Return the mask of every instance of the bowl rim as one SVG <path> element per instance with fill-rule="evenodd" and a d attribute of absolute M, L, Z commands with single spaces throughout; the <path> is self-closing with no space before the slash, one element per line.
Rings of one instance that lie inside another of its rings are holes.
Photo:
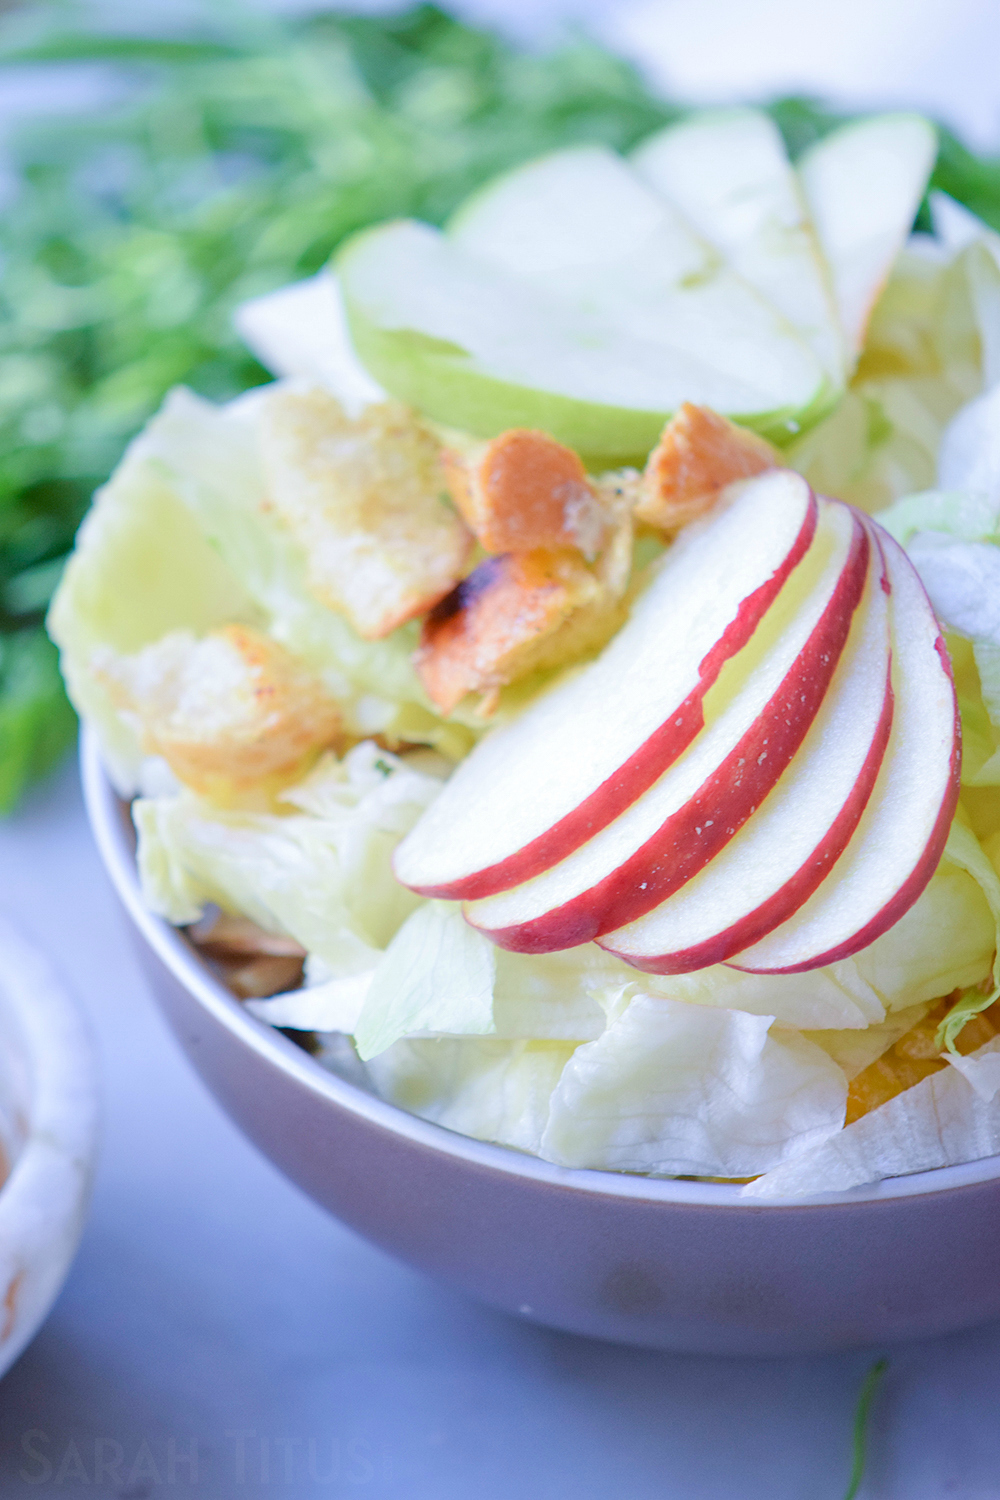
<path fill-rule="evenodd" d="M 215 1020 L 241 1042 L 304 1088 L 379 1127 L 411 1141 L 474 1165 L 549 1186 L 614 1197 L 747 1212 L 797 1212 L 817 1207 L 848 1206 L 952 1191 L 1000 1178 L 1000 1156 L 891 1178 L 845 1191 L 781 1199 L 746 1199 L 738 1186 L 632 1174 L 589 1168 L 566 1168 L 505 1146 L 479 1141 L 413 1115 L 326 1070 L 279 1031 L 256 1018 L 199 961 L 178 930 L 146 908 L 141 895 L 127 804 L 115 789 L 105 770 L 96 731 L 83 725 L 80 744 L 81 779 L 88 818 L 105 869 L 132 922 L 163 965 Z"/>

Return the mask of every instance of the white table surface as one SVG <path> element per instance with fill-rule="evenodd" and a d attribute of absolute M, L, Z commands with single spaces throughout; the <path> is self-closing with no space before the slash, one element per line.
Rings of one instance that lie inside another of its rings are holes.
<path fill-rule="evenodd" d="M 920 1344 L 827 1357 L 747 1362 L 630 1350 L 536 1328 L 475 1305 L 385 1257 L 310 1203 L 237 1133 L 192 1075 L 155 1010 L 87 831 L 74 768 L 69 764 L 0 829 L 0 906 L 49 951 L 91 1018 L 104 1063 L 105 1137 L 91 1215 L 73 1272 L 46 1326 L 0 1385 L 0 1500 L 51 1493 L 141 1500 L 163 1489 L 220 1500 L 273 1491 L 289 1497 L 361 1495 L 399 1500 L 676 1500 L 840 1500 L 847 1484 L 854 1404 L 863 1374 L 882 1352 L 891 1360 L 872 1412 L 869 1465 L 860 1496 L 885 1500 L 1000 1500 L 1000 1324 Z M 650 0 L 618 5 L 582 0 L 543 5 L 467 0 L 466 12 L 536 30 L 540 13 L 579 16 L 642 59 L 652 74 L 689 98 L 758 97 L 793 86 L 854 103 L 890 102 L 935 109 L 986 146 L 1000 140 L 1000 5 L 987 0 L 847 0 L 828 8 L 782 0 Z"/>

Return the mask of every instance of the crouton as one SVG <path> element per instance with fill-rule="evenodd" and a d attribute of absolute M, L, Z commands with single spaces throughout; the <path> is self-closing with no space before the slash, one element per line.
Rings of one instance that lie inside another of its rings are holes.
<path fill-rule="evenodd" d="M 356 421 L 348 418 L 337 400 L 327 392 L 282 390 L 269 397 L 262 408 L 262 448 L 272 504 L 307 553 L 307 587 L 324 605 L 345 615 L 363 638 L 380 639 L 404 622 L 426 612 L 453 588 L 466 566 L 474 538 L 449 502 L 438 440 L 409 410 L 394 403 L 368 407 Z"/>
<path fill-rule="evenodd" d="M 651 453 L 643 475 L 642 496 L 635 511 L 636 518 L 662 531 L 672 532 L 707 512 L 721 490 L 736 480 L 748 478 L 781 465 L 781 456 L 763 438 L 726 420 L 708 408 L 685 402 L 665 427 L 656 447 Z"/>
<path fill-rule="evenodd" d="M 202 794 L 227 804 L 258 788 L 265 797 L 298 777 L 320 750 L 335 741 L 341 728 L 338 707 L 321 682 L 302 668 L 280 644 L 247 627 L 231 625 L 198 639 L 186 631 L 175 631 L 130 657 L 99 652 L 93 669 L 105 680 L 118 709 L 134 720 L 145 752 L 163 757 L 180 781 Z"/>
<path fill-rule="evenodd" d="M 242 998 L 261 998 L 296 988 L 301 984 L 306 950 L 294 940 L 284 935 L 265 931 L 245 917 L 219 913 L 187 928 L 187 936 L 216 969 L 232 991 Z"/>
<path fill-rule="evenodd" d="M 594 489 L 577 454 L 544 432 L 511 428 L 489 442 L 461 451 L 446 449 L 444 455 L 445 474 L 456 505 L 486 551 L 496 554 L 575 547 L 590 561 L 601 547 L 606 519 Z"/>
<path fill-rule="evenodd" d="M 902 1036 L 890 1049 L 850 1081 L 845 1122 L 849 1124 L 947 1065 L 935 1041 L 938 1028 L 958 996 L 957 992 L 934 1005 L 921 1021 Z M 967 1022 L 956 1042 L 957 1050 L 964 1055 L 985 1044 L 1000 1032 L 1000 1001 Z"/>
<path fill-rule="evenodd" d="M 555 668 L 604 643 L 622 622 L 624 612 L 618 595 L 601 582 L 574 550 L 524 552 L 487 558 L 432 611 L 425 622 L 415 664 L 428 695 L 443 713 L 450 713 L 467 693 L 485 694 L 481 712 L 489 712 L 501 687 L 532 672 Z"/>

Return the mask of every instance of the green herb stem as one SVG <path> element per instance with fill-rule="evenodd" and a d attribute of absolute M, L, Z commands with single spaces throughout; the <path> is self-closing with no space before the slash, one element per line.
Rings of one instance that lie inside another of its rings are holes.
<path fill-rule="evenodd" d="M 870 1408 L 877 1386 L 889 1363 L 884 1358 L 877 1361 L 868 1371 L 862 1384 L 855 1414 L 853 1434 L 853 1461 L 850 1479 L 844 1500 L 855 1500 L 861 1483 L 866 1462 L 867 1428 Z"/>

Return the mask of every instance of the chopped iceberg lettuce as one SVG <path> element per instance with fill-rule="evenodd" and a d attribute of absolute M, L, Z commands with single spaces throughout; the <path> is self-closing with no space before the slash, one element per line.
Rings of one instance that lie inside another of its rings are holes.
<path fill-rule="evenodd" d="M 465 1036 L 493 1035 L 510 1040 L 589 1040 L 601 1034 L 605 1023 L 601 1000 L 619 994 L 635 975 L 629 967 L 592 944 L 543 956 L 506 953 L 465 922 L 459 904 L 433 900 L 422 905 L 398 932 L 375 969 L 354 1033 L 360 1056 L 367 1061 L 402 1038 L 422 1034 Z"/>
<path fill-rule="evenodd" d="M 1000 785 L 1000 568 L 1000 385 L 962 408 L 948 427 L 942 441 L 939 472 L 940 489 L 903 497 L 878 515 L 881 523 L 905 546 L 927 590 L 938 617 L 948 631 L 963 728 L 963 785 L 970 788 Z M 996 306 L 990 305 L 998 326 L 994 330 L 1000 348 L 1000 285 L 998 281 Z"/>
<path fill-rule="evenodd" d="M 382 1097 L 428 1119 L 483 1140 L 512 1145 L 562 1165 L 668 1174 L 743 1176 L 766 1169 L 824 1140 L 843 1125 L 846 1096 L 845 1075 L 821 1048 L 793 1033 L 771 1036 L 771 1019 L 727 1010 L 710 1010 L 640 994 L 621 997 L 600 1040 L 589 1043 L 445 1037 L 401 1040 L 367 1064 L 369 1074 Z"/>
<path fill-rule="evenodd" d="M 73 704 L 98 734 L 106 767 L 119 793 L 130 795 L 139 785 L 143 756 L 135 728 L 116 711 L 105 684 L 93 669 L 94 655 L 102 648 L 132 653 L 179 628 L 200 633 L 230 623 L 260 624 L 261 613 L 248 590 L 211 544 L 163 476 L 154 458 L 156 419 L 150 428 L 133 442 L 111 480 L 97 493 L 93 506 L 81 528 L 48 616 L 48 629 L 61 651 L 61 666 Z"/>
<path fill-rule="evenodd" d="M 633 970 L 592 943 L 580 947 L 548 954 L 528 955 L 498 950 L 492 1014 L 497 1036 L 513 1039 L 564 1039 L 576 1042 L 597 1039 L 606 1025 L 605 1004 L 635 977 Z"/>
<path fill-rule="evenodd" d="M 1000 548 L 990 542 L 960 540 L 941 532 L 919 531 L 910 539 L 907 551 L 922 580 L 939 619 L 976 643 L 983 642 L 993 646 L 1000 645 Z"/>
<path fill-rule="evenodd" d="M 992 1093 L 988 1099 L 955 1067 L 941 1070 L 901 1093 L 814 1148 L 805 1151 L 746 1185 L 742 1196 L 756 1200 L 838 1192 L 885 1178 L 976 1160 L 1000 1153 L 1000 1101 Z M 988 1093 L 982 1065 L 1000 1052 L 1000 1038 L 995 1038 L 963 1061 Z"/>
<path fill-rule="evenodd" d="M 871 1026 L 864 1030 L 817 1030 L 804 1032 L 807 1038 L 823 1048 L 841 1068 L 849 1083 L 893 1046 L 896 1042 L 924 1018 L 929 1008 L 929 1003 L 925 1002 L 889 1013 L 883 1022 Z"/>
<path fill-rule="evenodd" d="M 993 302 L 979 292 L 991 264 L 978 240 L 954 251 L 926 236 L 915 236 L 898 260 L 872 317 L 865 348 L 849 390 L 832 413 L 789 449 L 789 460 L 819 492 L 832 494 L 875 513 L 900 496 L 930 488 L 937 480 L 937 452 L 946 427 L 959 408 L 983 389 L 982 351 L 987 338 L 983 320 L 993 316 Z"/>
<path fill-rule="evenodd" d="M 405 949 L 401 933 L 395 953 L 380 954 L 375 968 L 363 973 L 332 977 L 322 964 L 308 963 L 306 988 L 246 1004 L 253 1013 L 271 1024 L 325 1032 L 356 1033 L 374 975 L 379 971 L 382 996 L 369 1008 L 365 1024 L 373 1039 L 358 1044 L 384 1048 L 412 1030 L 475 1036 L 487 1034 L 510 1040 L 593 1040 L 605 1029 L 605 1014 L 597 996 L 620 991 L 631 970 L 595 946 L 542 955 L 523 955 L 494 949 L 491 1010 L 486 1014 L 486 997 L 477 989 L 468 990 L 459 1004 L 449 983 L 434 989 L 425 1006 L 427 970 L 418 964 L 403 974 L 398 991 L 391 990 L 381 966 L 398 971 L 400 957 L 423 931 L 425 939 L 436 924 L 420 917 L 423 907 L 409 921 Z M 425 966 L 433 957 L 426 942 L 419 951 Z M 465 945 L 465 934 L 458 938 L 453 916 L 448 925 L 455 940 Z M 419 1011 L 421 1024 L 412 1018 Z"/>
<path fill-rule="evenodd" d="M 244 1006 L 260 1020 L 277 1027 L 286 1027 L 306 1031 L 354 1033 L 371 981 L 371 971 L 366 970 L 329 979 L 263 999 L 248 999 Z"/>
<path fill-rule="evenodd" d="M 674 976 L 643 975 L 642 986 L 646 992 L 689 1003 L 727 1008 L 776 1018 L 781 1025 L 803 1028 L 864 1028 L 883 1019 L 886 1002 L 859 971 L 854 958 L 827 967 L 792 975 L 762 975 L 743 972 L 721 964 L 686 974 Z"/>
<path fill-rule="evenodd" d="M 979 541 L 995 538 L 1000 530 L 1000 497 L 995 502 L 984 495 L 963 489 L 942 488 L 924 491 L 902 497 L 877 515 L 879 524 L 906 548 L 918 532 L 942 533 L 964 541 Z"/>
<path fill-rule="evenodd" d="M 852 959 L 858 973 L 883 997 L 890 1012 L 949 994 L 955 989 L 978 984 L 990 975 L 997 943 L 997 919 L 1000 914 L 1000 882 L 973 833 L 957 822 L 952 827 L 940 865 L 920 898 L 895 925 Z"/>
<path fill-rule="evenodd" d="M 955 1052 L 955 1041 L 968 1020 L 990 1006 L 1000 994 L 1000 879 L 993 864 L 973 832 L 956 821 L 949 834 L 945 857 L 976 882 L 989 909 L 993 925 L 991 941 L 992 959 L 990 983 L 984 975 L 978 983 L 970 978 L 963 983 L 969 987 L 945 1018 L 938 1035 L 938 1044 L 948 1047 L 949 1053 Z M 960 924 L 956 932 L 944 927 L 939 928 L 939 938 L 950 943 L 962 939 L 964 924 Z"/>
<path fill-rule="evenodd" d="M 638 992 L 629 998 L 599 1040 L 579 1046 L 568 1061 L 553 1094 L 540 1154 L 560 1164 L 656 1174 L 741 1177 L 765 1171 L 839 1132 L 844 1120 L 847 1084 L 843 1072 L 821 1048 L 795 1033 L 772 1034 L 772 1017 L 694 1006 Z"/>
<path fill-rule="evenodd" d="M 967 1056 L 962 1055 L 956 1052 L 947 1054 L 946 1060 L 965 1078 L 982 1100 L 988 1103 L 993 1100 L 1000 1089 L 1000 1052 L 990 1051 L 986 1046 Z"/>
<path fill-rule="evenodd" d="M 322 808 L 321 814 L 303 811 L 284 816 L 212 808 L 192 793 L 137 800 L 132 809 L 139 835 L 139 866 L 145 899 L 153 910 L 179 924 L 195 921 L 208 902 L 248 917 L 266 930 L 285 932 L 322 959 L 336 977 L 371 971 L 385 945 L 420 902 L 393 879 L 391 853 L 407 821 L 412 825 L 441 785 L 367 742 L 356 747 L 339 763 L 326 757 L 294 794 L 302 801 Z"/>
<path fill-rule="evenodd" d="M 940 449 L 938 473 L 939 482 L 944 489 L 966 491 L 981 503 L 993 507 L 995 512 L 1000 506 L 1000 385 L 996 385 L 962 408 L 945 431 Z M 996 531 L 996 521 L 988 530 Z"/>
<path fill-rule="evenodd" d="M 358 359 L 351 344 L 339 281 L 328 267 L 316 275 L 246 301 L 238 306 L 233 317 L 236 330 L 261 363 L 278 377 L 299 378 L 326 386 L 353 415 L 366 404 L 387 400 L 387 393 L 373 380 Z"/>
<path fill-rule="evenodd" d="M 575 1047 L 573 1042 L 441 1037 L 433 1040 L 401 1040 L 367 1064 L 369 1074 L 379 1094 L 388 1101 L 447 1128 L 475 1138 L 538 1154 L 549 1114 L 549 1102 L 561 1074 Z"/>
<path fill-rule="evenodd" d="M 391 732 L 400 710 L 418 710 L 425 738 L 453 754 L 463 754 L 472 743 L 462 726 L 446 726 L 434 716 L 410 660 L 419 634 L 415 624 L 403 626 L 381 641 L 364 641 L 344 617 L 315 600 L 306 583 L 306 555 L 268 505 L 255 419 L 267 389 L 221 409 L 183 389 L 174 390 L 147 432 L 148 445 L 167 481 L 267 617 L 273 636 L 318 673 L 344 706 L 349 727 L 360 733 Z"/>
<path fill-rule="evenodd" d="M 428 1032 L 485 1035 L 494 1031 L 492 1009 L 497 950 L 489 940 L 466 923 L 458 904 L 429 900 L 410 916 L 392 940 L 374 973 L 354 1034 L 361 1060 L 370 1059 L 404 1036 Z"/>
<path fill-rule="evenodd" d="M 307 589 L 305 555 L 268 507 L 256 437 L 256 414 L 268 395 L 257 390 L 221 409 L 183 389 L 177 389 L 132 446 L 85 523 L 50 612 L 49 629 L 62 651 L 63 668 L 76 706 L 98 730 L 107 763 L 119 790 L 128 795 L 140 786 L 142 755 L 134 726 L 112 705 L 107 688 L 91 668 L 96 651 L 133 652 L 180 628 L 199 634 L 225 624 L 246 623 L 266 630 L 316 674 L 341 704 L 347 731 L 433 744 L 454 760 L 467 752 L 476 736 L 465 723 L 444 721 L 432 711 L 411 663 L 419 627 L 407 624 L 380 641 L 364 641 L 344 618 L 315 599 Z"/>

